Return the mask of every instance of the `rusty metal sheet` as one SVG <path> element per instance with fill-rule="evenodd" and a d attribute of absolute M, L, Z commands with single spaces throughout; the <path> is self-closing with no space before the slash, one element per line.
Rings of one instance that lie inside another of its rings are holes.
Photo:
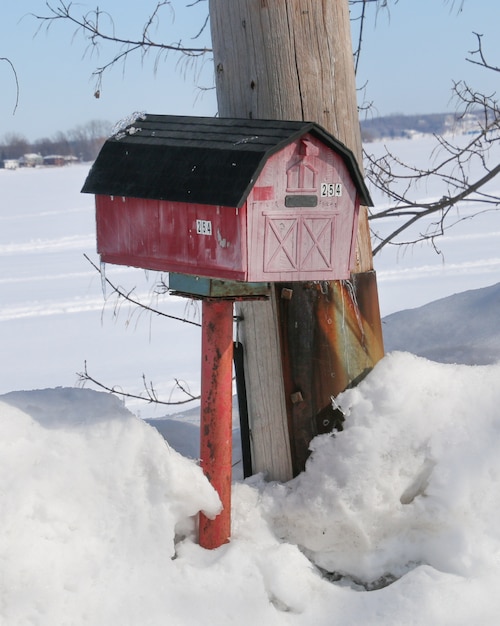
<path fill-rule="evenodd" d="M 375 271 L 351 275 L 351 280 L 326 282 L 281 284 L 279 296 L 284 288 L 288 297 L 280 297 L 280 319 L 284 377 L 288 407 L 292 462 L 295 475 L 303 470 L 308 457 L 310 441 L 318 434 L 342 428 L 343 414 L 332 406 L 332 400 L 342 391 L 360 381 L 384 354 Z M 296 397 L 300 392 L 301 401 L 293 402 L 292 397 Z"/>

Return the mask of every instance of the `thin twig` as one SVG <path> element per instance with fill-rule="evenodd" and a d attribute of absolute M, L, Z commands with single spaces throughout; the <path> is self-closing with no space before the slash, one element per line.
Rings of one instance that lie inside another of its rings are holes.
<path fill-rule="evenodd" d="M 200 396 L 195 396 L 189 393 L 176 381 L 177 387 L 189 396 L 188 399 L 176 401 L 163 401 L 158 398 L 156 391 L 151 383 L 147 384 L 144 373 L 142 377 L 145 390 L 146 396 L 123 391 L 116 386 L 109 386 L 99 381 L 88 373 L 87 362 L 84 361 L 84 372 L 77 372 L 78 380 L 83 387 L 88 381 L 101 389 L 115 395 L 118 395 L 124 398 L 141 400 L 150 404 L 156 404 L 170 406 L 174 406 L 183 405 L 200 399 Z"/>
<path fill-rule="evenodd" d="M 74 37 L 79 31 L 88 42 L 87 50 L 98 51 L 100 43 L 111 43 L 121 47 L 120 51 L 113 55 L 111 59 L 96 69 L 92 74 L 97 78 L 94 93 L 96 99 L 100 97 L 103 75 L 106 71 L 120 61 L 125 61 L 131 55 L 138 52 L 144 57 L 151 51 L 156 50 L 158 54 L 178 53 L 191 58 L 203 56 L 212 50 L 208 47 L 200 47 L 186 46 L 180 41 L 169 44 L 153 40 L 149 32 L 158 22 L 158 13 L 163 6 L 171 6 L 170 0 L 159 0 L 142 28 L 142 36 L 138 38 L 131 38 L 123 37 L 115 32 L 114 23 L 110 14 L 99 9 L 99 7 L 80 16 L 75 15 L 72 2 L 67 2 L 60 0 L 58 4 L 54 6 L 47 0 L 46 5 L 50 13 L 47 15 L 29 14 L 39 22 L 37 33 L 44 27 L 47 31 L 56 21 L 67 21 L 75 27 Z M 102 25 L 102 16 L 107 16 L 111 27 L 108 31 Z"/>
<path fill-rule="evenodd" d="M 0 61 L 4 61 L 8 63 L 10 66 L 14 75 L 14 77 L 16 85 L 16 96 L 14 109 L 12 114 L 15 115 L 16 111 L 18 107 L 20 91 L 20 87 L 17 73 L 15 68 L 12 62 L 8 58 L 4 57 L 0 57 Z"/>
<path fill-rule="evenodd" d="M 134 298 L 130 295 L 133 290 L 126 292 L 117 286 L 106 276 L 104 276 L 101 270 L 89 257 L 85 252 L 84 254 L 85 258 L 100 275 L 103 280 L 110 286 L 113 291 L 118 297 L 155 315 L 171 319 L 195 326 L 200 327 L 200 323 L 194 321 L 169 314 L 149 306 L 139 300 Z"/>

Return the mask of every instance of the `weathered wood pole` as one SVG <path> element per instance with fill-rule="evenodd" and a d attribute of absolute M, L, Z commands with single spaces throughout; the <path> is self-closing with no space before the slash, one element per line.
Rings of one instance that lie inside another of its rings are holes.
<path fill-rule="evenodd" d="M 318 433 L 330 428 L 336 418 L 330 399 L 364 376 L 384 354 L 375 274 L 373 270 L 370 236 L 366 210 L 363 206 L 359 219 L 356 259 L 350 281 L 335 281 L 320 284 L 294 283 L 285 286 L 292 289 L 292 299 L 281 299 L 282 285 L 277 285 L 271 302 L 242 303 L 238 312 L 243 318 L 240 335 L 245 349 L 249 414 L 252 434 L 254 471 L 265 471 L 271 479 L 286 480 L 303 470 L 310 440 Z M 362 153 L 350 28 L 348 0 L 209 0 L 219 116 L 227 117 L 307 120 L 319 123 L 352 150 L 362 169 Z"/>
<path fill-rule="evenodd" d="M 229 541 L 231 528 L 232 431 L 232 369 L 233 335 L 233 302 L 228 300 L 202 300 L 202 346 L 200 447 L 201 467 L 212 485 L 218 493 L 223 507 L 221 513 L 212 520 L 200 512 L 199 521 L 199 542 L 202 547 L 209 549 L 216 548 Z"/>

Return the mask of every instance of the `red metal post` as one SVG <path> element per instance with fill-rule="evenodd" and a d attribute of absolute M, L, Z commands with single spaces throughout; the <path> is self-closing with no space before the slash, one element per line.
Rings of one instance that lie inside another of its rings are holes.
<path fill-rule="evenodd" d="M 229 541 L 231 522 L 230 512 L 231 508 L 232 448 L 232 363 L 233 341 L 233 302 L 228 300 L 202 300 L 202 340 L 200 454 L 203 471 L 219 495 L 224 509 L 215 519 L 211 520 L 201 513 L 199 521 L 199 543 L 204 548 L 213 549 Z"/>

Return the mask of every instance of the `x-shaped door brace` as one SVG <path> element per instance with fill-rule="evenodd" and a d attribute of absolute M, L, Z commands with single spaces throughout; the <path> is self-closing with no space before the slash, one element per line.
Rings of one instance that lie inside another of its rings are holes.
<path fill-rule="evenodd" d="M 317 250 L 327 267 L 331 267 L 330 253 L 326 256 L 319 240 L 328 228 L 332 226 L 332 220 L 327 217 L 323 227 L 316 237 L 307 222 L 307 217 L 303 221 L 303 225 L 311 238 L 312 244 L 308 252 L 302 259 L 300 265 L 303 266 L 314 250 Z M 330 247 L 332 242 L 331 230 L 330 231 L 330 236 L 328 239 Z M 315 218 L 309 218 L 310 221 Z"/>
<path fill-rule="evenodd" d="M 279 225 L 284 225 L 285 220 L 289 222 L 290 218 L 275 219 L 269 218 L 267 224 L 270 229 L 276 238 L 276 248 L 267 260 L 266 265 L 269 268 L 280 253 L 285 255 L 293 269 L 300 270 L 316 249 L 327 268 L 332 267 L 330 251 L 325 252 L 320 240 L 328 229 L 332 228 L 332 219 L 323 217 L 315 219 L 326 220 L 318 235 L 314 234 L 312 222 L 315 218 L 293 218 L 287 230 L 280 230 Z M 306 232 L 311 241 L 311 245 L 305 255 L 300 259 L 299 252 L 302 248 L 302 243 Z M 332 240 L 331 232 L 327 240 L 330 247 Z M 295 235 L 295 243 L 292 239 L 292 235 Z"/>

